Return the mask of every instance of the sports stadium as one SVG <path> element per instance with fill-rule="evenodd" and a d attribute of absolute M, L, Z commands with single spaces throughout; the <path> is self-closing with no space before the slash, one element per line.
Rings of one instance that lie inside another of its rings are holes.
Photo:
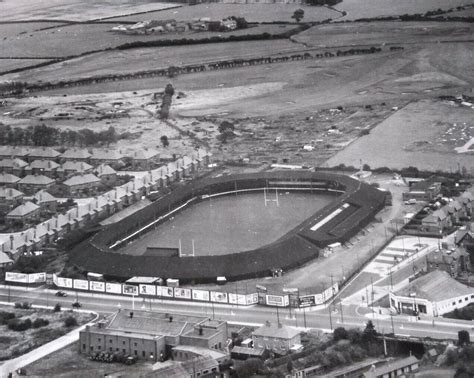
<path fill-rule="evenodd" d="M 96 272 L 115 279 L 124 279 L 134 276 L 146 276 L 178 279 L 182 282 L 215 282 L 217 276 L 225 276 L 227 281 L 266 276 L 274 269 L 293 269 L 319 256 L 320 250 L 332 243 L 339 242 L 344 243 L 365 227 L 384 206 L 386 193 L 374 187 L 347 176 L 322 172 L 302 171 L 269 171 L 257 173 L 198 179 L 186 183 L 142 209 L 114 224 L 104 228 L 72 251 L 70 262 L 82 270 Z"/>

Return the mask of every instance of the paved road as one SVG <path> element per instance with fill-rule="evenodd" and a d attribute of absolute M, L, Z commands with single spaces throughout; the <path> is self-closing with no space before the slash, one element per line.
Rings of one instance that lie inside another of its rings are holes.
<path fill-rule="evenodd" d="M 171 312 L 212 317 L 238 323 L 257 325 L 263 324 L 267 320 L 275 322 L 279 321 L 284 324 L 298 327 L 317 328 L 328 330 L 341 326 L 348 328 L 364 328 L 368 319 L 372 319 L 378 331 L 388 333 L 394 332 L 398 335 L 421 337 L 427 336 L 438 339 L 457 339 L 457 332 L 461 329 L 467 329 L 474 339 L 474 326 L 473 322 L 438 318 L 423 318 L 419 320 L 411 316 L 391 316 L 387 314 L 379 314 L 377 308 L 372 314 L 372 309 L 351 304 L 342 306 L 342 312 L 340 303 L 331 306 L 331 313 L 327 308 L 316 311 L 308 309 L 304 311 L 285 308 L 279 309 L 255 305 L 247 307 L 240 307 L 233 305 L 227 305 L 153 299 L 133 298 L 121 296 L 111 296 L 102 294 L 78 293 L 77 298 L 82 305 L 84 310 L 90 310 L 105 315 L 115 312 L 118 308 L 130 308 L 156 311 Z M 63 298 L 54 296 L 55 291 L 42 289 L 10 288 L 10 298 L 8 298 L 8 288 L 0 287 L 0 301 L 5 302 L 29 301 L 35 305 L 47 305 L 52 306 L 56 303 L 60 303 L 63 309 L 69 308 L 76 299 L 76 295 L 72 293 L 67 297 Z"/>

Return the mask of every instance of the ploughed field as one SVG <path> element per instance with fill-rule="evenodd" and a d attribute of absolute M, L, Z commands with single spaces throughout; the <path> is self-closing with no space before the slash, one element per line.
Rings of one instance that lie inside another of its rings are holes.
<path fill-rule="evenodd" d="M 334 200 L 334 196 L 323 194 L 315 194 L 295 192 L 290 193 L 283 190 L 278 190 L 278 207 L 275 201 L 277 193 L 273 190 L 267 192 L 267 206 L 265 206 L 265 194 L 261 192 L 215 197 L 190 206 L 181 211 L 161 225 L 119 250 L 118 252 L 136 255 L 143 255 L 146 251 L 147 247 L 178 248 L 181 239 L 181 255 L 192 255 L 193 251 L 192 245 L 194 240 L 194 256 L 221 255 L 256 249 L 273 242 L 281 237 Z"/>

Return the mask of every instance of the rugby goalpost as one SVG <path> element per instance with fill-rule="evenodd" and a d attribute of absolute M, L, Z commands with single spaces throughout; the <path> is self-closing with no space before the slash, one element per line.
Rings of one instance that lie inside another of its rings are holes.
<path fill-rule="evenodd" d="M 264 199 L 265 207 L 267 207 L 267 203 L 270 202 L 275 202 L 277 206 L 278 208 L 279 206 L 278 189 L 279 188 L 275 188 L 275 198 L 268 197 L 267 193 L 267 189 L 268 188 L 264 187 Z"/>
<path fill-rule="evenodd" d="M 180 238 L 178 241 L 178 256 L 181 257 L 195 257 L 195 243 L 194 239 L 191 239 L 192 245 L 192 254 L 183 254 L 182 251 L 182 242 Z"/>

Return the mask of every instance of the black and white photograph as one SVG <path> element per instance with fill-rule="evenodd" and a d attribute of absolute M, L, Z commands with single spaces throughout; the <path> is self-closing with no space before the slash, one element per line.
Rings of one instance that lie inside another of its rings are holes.
<path fill-rule="evenodd" d="M 29 377 L 91 378 L 110 377 L 171 378 L 303 378 L 307 377 L 362 378 L 474 378 L 474 263 L 474 0 L 0 0 L 0 378 Z"/>

